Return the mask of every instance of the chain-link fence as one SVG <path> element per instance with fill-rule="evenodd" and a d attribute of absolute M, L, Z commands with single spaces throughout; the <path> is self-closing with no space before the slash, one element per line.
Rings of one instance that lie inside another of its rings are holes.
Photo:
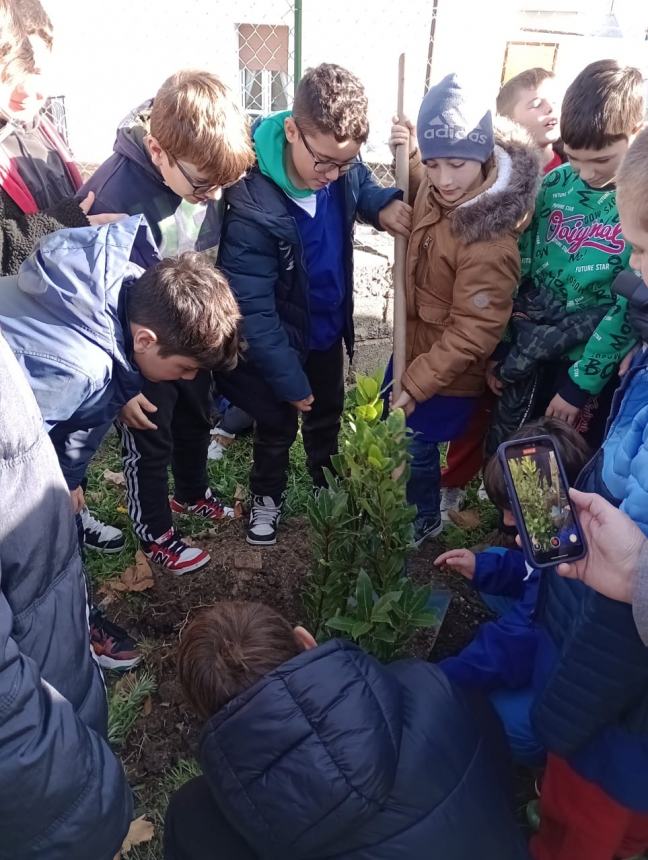
<path fill-rule="evenodd" d="M 559 0 L 536 0 L 530 10 L 519 0 L 500 0 L 497 8 L 471 0 L 411 0 L 400 4 L 392 0 L 334 0 L 302 4 L 301 0 L 237 0 L 236 5 L 222 0 L 188 0 L 157 22 L 156 40 L 142 38 L 138 44 L 141 66 L 162 65 L 163 45 L 171 45 L 168 29 L 179 28 L 174 48 L 180 43 L 192 46 L 192 63 L 219 71 L 237 91 L 242 105 L 253 118 L 291 107 L 295 83 L 304 69 L 326 61 L 339 63 L 356 73 L 365 85 L 369 99 L 371 133 L 363 154 L 380 182 L 393 183 L 392 161 L 387 142 L 396 100 L 398 54 L 407 54 L 405 105 L 409 117 L 415 118 L 422 98 L 428 87 L 453 70 L 473 80 L 484 103 L 492 105 L 500 84 L 524 69 L 540 65 L 556 73 L 558 85 L 565 86 L 587 63 L 607 56 L 648 69 L 648 5 L 625 0 Z M 66 100 L 77 124 L 70 123 L 70 144 L 74 150 L 83 130 L 81 121 L 97 93 L 93 76 L 74 77 L 75 97 Z M 133 32 L 145 26 L 155 5 L 154 0 L 138 0 L 129 13 L 127 4 L 120 17 L 120 27 Z M 59 128 L 66 133 L 65 102 L 61 96 L 49 105 Z M 178 66 L 187 65 L 190 53 L 180 53 L 169 53 Z M 217 36 L 214 60 L 207 47 L 209 34 Z M 136 68 L 129 69 L 129 78 L 144 78 Z M 66 26 L 76 26 L 71 15 Z M 89 95 L 78 96 L 85 86 Z"/>

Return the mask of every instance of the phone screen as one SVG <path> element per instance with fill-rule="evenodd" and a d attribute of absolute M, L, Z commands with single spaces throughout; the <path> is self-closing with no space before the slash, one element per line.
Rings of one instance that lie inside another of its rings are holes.
<path fill-rule="evenodd" d="M 510 443 L 505 446 L 504 453 L 510 479 L 517 498 L 533 561 L 541 565 L 546 565 L 584 556 L 586 547 L 568 495 L 568 487 L 564 479 L 552 441 L 548 439 L 522 440 L 518 443 Z"/>

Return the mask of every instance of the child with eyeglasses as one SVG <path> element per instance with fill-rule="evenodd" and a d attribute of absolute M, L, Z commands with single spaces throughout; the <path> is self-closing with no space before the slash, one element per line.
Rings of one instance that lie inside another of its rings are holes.
<path fill-rule="evenodd" d="M 239 179 L 253 161 L 247 118 L 223 83 L 211 73 L 191 70 L 177 72 L 164 82 L 154 97 L 138 107 L 119 126 L 112 156 L 102 164 L 80 192 L 96 196 L 91 212 L 121 212 L 145 215 L 162 257 L 173 257 L 184 251 L 203 251 L 215 260 L 220 236 L 224 204 L 220 190 Z M 233 516 L 235 509 L 224 504 L 209 487 L 207 464 L 212 412 L 211 373 L 201 369 L 194 378 L 145 384 L 142 392 L 122 407 L 120 425 L 129 514 L 144 554 L 168 571 L 179 575 L 195 571 L 208 564 L 210 557 L 204 549 L 186 543 L 174 525 L 172 515 L 184 513 L 210 523 Z M 175 482 L 174 498 L 168 503 L 168 469 L 171 465 Z"/>
<path fill-rule="evenodd" d="M 309 471 L 316 486 L 324 483 L 323 472 L 336 448 L 344 397 L 343 344 L 351 356 L 353 349 L 353 228 L 357 217 L 393 234 L 409 235 L 410 207 L 401 201 L 398 190 L 379 188 L 358 155 L 368 135 L 367 100 L 361 83 L 352 73 L 336 65 L 324 64 L 307 71 L 297 86 L 293 109 L 258 120 L 252 131 L 257 163 L 245 178 L 226 193 L 227 206 L 220 249 L 220 265 L 228 277 L 243 314 L 247 351 L 235 371 L 218 375 L 218 388 L 229 400 L 255 418 L 254 459 L 250 481 L 252 504 L 247 541 L 259 546 L 275 544 L 286 482 L 289 453 L 301 419 Z"/>

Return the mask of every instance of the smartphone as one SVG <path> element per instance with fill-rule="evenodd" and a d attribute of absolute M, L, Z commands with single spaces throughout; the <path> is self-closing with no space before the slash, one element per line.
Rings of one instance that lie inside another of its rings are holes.
<path fill-rule="evenodd" d="M 499 445 L 498 452 L 526 560 L 531 566 L 541 568 L 552 566 L 560 562 L 577 560 L 585 556 L 587 550 L 586 543 L 568 492 L 569 486 L 557 449 L 551 436 L 547 435 L 509 441 Z"/>

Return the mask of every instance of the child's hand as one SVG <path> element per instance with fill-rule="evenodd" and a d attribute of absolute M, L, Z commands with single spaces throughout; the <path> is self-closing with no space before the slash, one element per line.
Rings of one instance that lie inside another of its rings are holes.
<path fill-rule="evenodd" d="M 459 573 L 470 581 L 474 578 L 476 566 L 476 557 L 474 553 L 467 549 L 456 549 L 445 552 L 435 559 L 434 565 L 445 569 L 449 568 Z"/>
<path fill-rule="evenodd" d="M 393 116 L 390 137 L 388 143 L 393 156 L 396 154 L 396 148 L 400 145 L 404 145 L 408 146 L 408 152 L 411 156 L 416 150 L 417 146 L 416 130 L 412 122 L 407 118 L 404 119 L 404 123 L 400 122 L 397 116 Z"/>
<path fill-rule="evenodd" d="M 80 486 L 70 491 L 70 498 L 73 512 L 76 516 L 85 506 L 85 500 L 83 488 Z"/>
<path fill-rule="evenodd" d="M 402 408 L 407 418 L 412 414 L 416 406 L 416 401 L 404 388 L 400 395 L 394 401 L 390 393 L 390 407 L 392 409 Z"/>
<path fill-rule="evenodd" d="M 300 400 L 289 402 L 300 412 L 310 412 L 314 401 L 314 397 L 311 393 L 309 396 Z"/>
<path fill-rule="evenodd" d="M 157 425 L 150 421 L 146 413 L 153 413 L 157 411 L 157 407 L 152 403 L 141 393 L 140 393 L 126 403 L 120 411 L 120 418 L 122 422 L 133 429 L 146 430 L 153 430 L 157 429 Z"/>
<path fill-rule="evenodd" d="M 105 224 L 112 223 L 121 219 L 129 217 L 126 213 L 104 213 L 93 215 L 88 214 L 95 201 L 95 196 L 94 192 L 89 192 L 87 196 L 78 204 L 80 209 L 85 215 L 90 225 L 95 226 L 101 226 Z"/>
<path fill-rule="evenodd" d="M 581 410 L 579 407 L 575 406 L 563 399 L 560 395 L 556 394 L 547 407 L 545 414 L 548 417 L 553 417 L 566 422 L 571 426 L 575 426 L 578 420 Z"/>
<path fill-rule="evenodd" d="M 393 201 L 379 211 L 378 220 L 381 227 L 394 237 L 398 235 L 408 239 L 410 235 L 411 229 L 412 208 L 407 204 L 400 200 L 391 200 Z"/>
<path fill-rule="evenodd" d="M 501 396 L 505 384 L 495 375 L 494 371 L 498 364 L 498 362 L 488 360 L 486 370 L 486 383 L 491 392 L 497 396 Z"/>

